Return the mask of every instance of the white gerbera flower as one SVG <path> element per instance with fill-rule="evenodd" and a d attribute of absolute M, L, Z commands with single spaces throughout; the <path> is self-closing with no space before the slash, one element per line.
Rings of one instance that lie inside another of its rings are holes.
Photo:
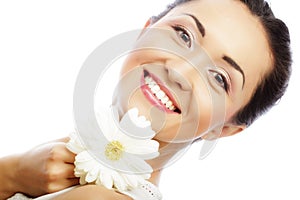
<path fill-rule="evenodd" d="M 80 178 L 80 184 L 93 183 L 104 186 L 109 189 L 114 188 L 123 191 L 138 187 L 145 179 L 149 179 L 153 170 L 151 166 L 144 161 L 158 156 L 159 143 L 152 139 L 156 133 L 151 128 L 150 122 L 143 116 L 138 116 L 138 110 L 135 108 L 128 111 L 124 116 L 120 122 L 116 122 L 113 116 L 113 112 L 109 111 L 101 110 L 101 113 L 97 116 L 103 135 L 99 136 L 95 142 L 92 138 L 88 138 L 92 143 L 93 148 L 86 147 L 77 135 L 71 133 L 70 140 L 67 144 L 67 148 L 74 153 L 77 154 L 75 158 L 75 176 Z M 119 127 L 115 124 L 119 123 Z M 97 146 L 95 151 L 94 146 Z"/>

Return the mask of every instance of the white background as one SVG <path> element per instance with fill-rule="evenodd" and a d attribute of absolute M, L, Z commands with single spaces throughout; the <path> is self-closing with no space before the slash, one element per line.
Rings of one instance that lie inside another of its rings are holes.
<path fill-rule="evenodd" d="M 0 149 L 0 156 L 24 151 L 42 142 L 65 136 L 73 130 L 72 101 L 73 89 L 77 74 L 86 57 L 103 41 L 118 33 L 142 27 L 148 18 L 162 10 L 169 0 L 90 1 L 64 1 L 60 0 L 44 1 L 32 0 L 22 1 L 11 0 L 9 1 L 0 1 Z M 299 40 L 300 31 L 298 25 L 299 11 L 294 0 L 271 1 L 274 12 L 287 23 L 290 28 L 294 58 L 294 70 L 288 91 L 279 105 L 259 120 L 246 131 L 236 136 L 220 140 L 212 153 L 205 160 L 198 160 L 200 148 L 197 144 L 178 162 L 165 170 L 160 187 L 166 199 L 266 199 L 299 199 L 300 172 L 299 155 L 300 151 L 298 126 L 299 120 L 299 74 Z"/>

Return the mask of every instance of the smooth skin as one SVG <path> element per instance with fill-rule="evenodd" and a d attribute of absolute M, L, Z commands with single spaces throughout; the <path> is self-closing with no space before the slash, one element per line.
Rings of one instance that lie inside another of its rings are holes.
<path fill-rule="evenodd" d="M 200 136 L 204 138 L 214 138 L 215 130 L 221 130 L 219 137 L 231 136 L 242 131 L 246 126 L 233 124 L 230 119 L 241 108 L 248 103 L 256 87 L 264 77 L 272 68 L 273 60 L 265 32 L 259 20 L 251 14 L 247 7 L 239 1 L 227 0 L 202 0 L 187 3 L 177 7 L 160 20 L 153 24 L 149 23 L 138 39 L 135 47 L 140 48 L 144 46 L 154 45 L 172 47 L 174 52 L 182 52 L 196 64 L 199 54 L 195 54 L 191 44 L 197 44 L 204 48 L 218 68 L 211 68 L 221 75 L 227 76 L 230 86 L 230 90 L 225 92 L 224 83 L 216 73 L 208 73 L 207 79 L 200 79 L 194 68 L 184 63 L 176 56 L 165 52 L 152 50 L 138 51 L 129 54 L 124 64 L 123 74 L 130 73 L 136 68 L 145 66 L 146 70 L 156 75 L 170 90 L 174 92 L 182 112 L 178 114 L 166 114 L 166 122 L 155 138 L 160 144 L 160 157 L 150 162 L 154 169 L 160 169 L 178 152 Z M 102 198 L 107 200 L 112 199 L 117 199 L 111 191 L 102 188 L 94 189 L 90 186 L 76 188 L 65 194 L 66 199 L 89 199 Z M 125 101 L 130 103 L 121 109 L 125 110 L 131 107 L 138 107 L 142 114 L 149 118 L 149 111 L 153 105 L 145 97 L 142 91 L 137 90 Z M 208 103 L 210 98 L 209 92 L 215 93 L 215 97 L 225 101 L 225 117 L 210 122 L 212 109 Z M 177 135 L 179 126 L 188 126 L 189 122 L 199 118 L 197 135 Z M 201 34 L 194 19 L 187 15 L 193 15 L 202 23 L 205 29 L 205 35 Z M 157 185 L 162 170 L 155 170 L 150 181 Z M 194 107 L 189 107 L 191 102 L 196 99 L 198 108 L 203 116 L 194 116 Z M 223 59 L 225 55 L 231 58 L 240 66 L 239 70 Z M 147 28 L 157 28 L 169 31 L 154 35 Z M 186 28 L 189 35 L 179 29 L 174 29 L 175 24 Z M 121 90 L 126 96 L 126 92 L 131 93 L 123 83 Z M 151 68 L 152 64 L 159 64 L 162 68 Z M 119 99 L 119 104 L 124 106 L 124 99 Z M 195 99 L 189 97 L 193 95 L 197 97 Z M 182 114 L 186 121 L 182 122 Z M 141 76 L 136 76 L 138 82 Z M 207 86 L 212 88 L 207 92 Z M 190 85 L 185 85 L 187 80 Z"/>
<path fill-rule="evenodd" d="M 136 67 L 148 63 L 158 63 L 165 68 L 157 71 L 150 68 L 146 68 L 165 82 L 167 87 L 176 92 L 176 96 L 184 99 L 178 99 L 182 113 L 177 115 L 167 113 L 165 125 L 154 138 L 160 142 L 160 147 L 168 147 L 170 151 L 160 152 L 161 156 L 150 164 L 160 167 L 154 169 L 160 169 L 179 151 L 198 137 L 209 138 L 214 137 L 214 128 L 221 129 L 220 137 L 233 135 L 243 130 L 246 126 L 238 126 L 230 122 L 232 116 L 241 108 L 247 104 L 257 85 L 272 68 L 273 61 L 265 31 L 257 18 L 253 16 L 245 5 L 238 1 L 228 0 L 202 0 L 187 3 L 177 7 L 156 23 L 148 25 L 137 41 L 137 47 L 141 47 L 148 42 L 152 42 L 151 33 L 146 30 L 152 27 L 169 30 L 170 35 L 166 34 L 155 38 L 163 42 L 157 41 L 159 45 L 169 42 L 166 46 L 172 46 L 175 52 L 185 52 L 183 55 L 194 60 L 197 65 L 197 56 L 189 44 L 197 44 L 204 48 L 213 61 L 217 65 L 216 72 L 228 77 L 230 88 L 229 92 L 224 92 L 224 81 L 215 73 L 211 73 L 208 80 L 199 78 L 196 74 L 193 67 L 185 65 L 176 56 L 152 51 L 139 51 L 129 55 L 122 72 L 125 74 Z M 60 143 L 50 144 L 36 148 L 20 156 L 0 159 L 0 171 L 7 173 L 9 168 L 12 172 L 8 174 L 0 174 L 1 179 L 10 184 L 1 189 L 1 200 L 16 192 L 21 192 L 35 196 L 45 193 L 59 190 L 76 183 L 70 172 L 72 168 L 71 164 L 74 159 L 74 155 L 67 155 Z M 70 199 L 74 200 L 91 199 L 126 199 L 128 198 L 112 190 L 108 190 L 102 187 L 89 185 L 79 187 L 57 197 L 56 199 Z M 225 125 L 221 119 L 210 121 L 212 109 L 206 103 L 209 98 L 208 94 L 212 91 L 221 98 L 226 97 L 225 116 Z M 145 97 L 142 92 L 137 90 L 127 101 L 135 104 L 127 106 L 136 106 L 147 117 L 152 106 Z M 188 126 L 189 120 L 195 121 L 195 116 L 199 121 L 198 131 L 196 135 L 176 135 L 179 125 Z M 240 66 L 243 73 L 235 69 L 223 59 L 224 55 L 229 56 Z M 193 19 L 185 14 L 194 15 L 205 27 L 205 35 L 201 34 Z M 193 108 L 189 107 L 192 100 L 197 100 L 197 109 L 201 110 L 201 117 L 193 115 Z M 161 170 L 156 170 L 152 175 L 151 182 L 158 185 Z M 179 25 L 187 29 L 188 35 L 181 30 L 174 30 L 173 25 Z M 187 79 L 190 87 L 181 87 Z M 181 124 L 182 118 L 181 114 L 185 115 L 185 122 Z M 191 95 L 195 95 L 195 99 L 189 99 Z M 206 91 L 208 86 L 212 87 L 210 91 Z M 173 76 L 180 73 L 181 77 Z M 52 148 L 61 150 L 53 151 Z M 33 159 L 36 164 L 32 164 Z"/>
<path fill-rule="evenodd" d="M 114 191 L 115 190 L 109 190 L 104 187 L 96 185 L 86 185 L 84 186 L 78 187 L 72 190 L 53 199 L 54 200 L 71 200 L 78 199 L 96 200 L 132 200 L 132 198 Z"/>
<path fill-rule="evenodd" d="M 197 137 L 207 137 L 215 131 L 221 130 L 221 136 L 229 136 L 238 133 L 247 127 L 232 123 L 231 119 L 242 107 L 248 103 L 256 87 L 264 77 L 272 68 L 273 60 L 264 29 L 258 19 L 252 15 L 246 6 L 239 1 L 227 0 L 200 0 L 189 2 L 175 8 L 164 17 L 144 31 L 136 42 L 136 48 L 151 47 L 157 48 L 136 51 L 128 55 L 122 72 L 125 77 L 132 73 L 136 73 L 136 80 L 137 84 L 142 76 L 138 74 L 138 69 L 143 68 L 158 77 L 172 93 L 180 107 L 181 114 L 160 113 L 165 120 L 164 126 L 157 131 L 156 140 L 171 143 L 191 142 Z M 152 116 L 150 111 L 153 107 L 140 89 L 133 92 L 126 88 L 127 84 L 120 84 L 119 94 L 132 94 L 128 100 L 120 98 L 118 103 L 128 108 L 121 108 L 125 110 L 136 106 L 147 119 L 154 119 L 158 116 Z M 203 63 L 201 49 L 204 49 L 212 61 Z M 225 56 L 230 58 L 241 67 L 239 71 L 225 60 Z M 194 20 L 190 15 L 194 16 L 203 26 L 206 34 L 202 34 Z M 196 134 L 188 134 L 193 132 L 189 131 L 191 126 L 199 128 Z M 194 65 L 186 62 L 175 54 L 181 55 Z M 151 28 L 166 30 L 159 33 L 151 30 Z M 223 86 L 227 80 L 228 92 Z M 224 112 L 212 113 L 216 110 L 224 110 Z M 161 51 L 156 49 L 166 49 L 169 51 Z M 224 106 L 220 109 L 216 108 L 218 105 Z M 172 50 L 177 54 L 168 53 Z M 152 67 L 158 64 L 162 67 Z"/>

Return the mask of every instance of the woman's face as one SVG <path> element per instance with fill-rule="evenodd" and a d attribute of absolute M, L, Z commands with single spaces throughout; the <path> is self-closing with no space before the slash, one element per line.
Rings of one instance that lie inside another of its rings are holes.
<path fill-rule="evenodd" d="M 122 70 L 122 79 L 119 84 L 117 101 L 123 112 L 132 107 L 137 107 L 143 115 L 152 121 L 153 128 L 158 134 L 154 137 L 158 140 L 168 142 L 177 142 L 190 141 L 198 137 L 217 130 L 224 135 L 230 135 L 242 129 L 229 123 L 232 116 L 241 108 L 248 103 L 256 87 L 262 78 L 271 70 L 272 60 L 265 32 L 259 20 L 251 14 L 247 7 L 239 1 L 227 0 L 200 0 L 186 3 L 173 9 L 163 18 L 143 30 L 136 43 L 135 50 L 128 55 Z"/>

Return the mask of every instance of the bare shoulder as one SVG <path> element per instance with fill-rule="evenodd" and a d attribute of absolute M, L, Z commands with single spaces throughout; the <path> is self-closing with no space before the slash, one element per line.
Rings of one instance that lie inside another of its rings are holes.
<path fill-rule="evenodd" d="M 84 185 L 86 186 L 81 186 L 74 189 L 68 192 L 56 197 L 54 200 L 83 200 L 81 199 L 90 200 L 132 200 L 131 198 L 125 195 L 119 193 L 113 190 L 109 190 L 104 187 L 96 185 Z"/>

